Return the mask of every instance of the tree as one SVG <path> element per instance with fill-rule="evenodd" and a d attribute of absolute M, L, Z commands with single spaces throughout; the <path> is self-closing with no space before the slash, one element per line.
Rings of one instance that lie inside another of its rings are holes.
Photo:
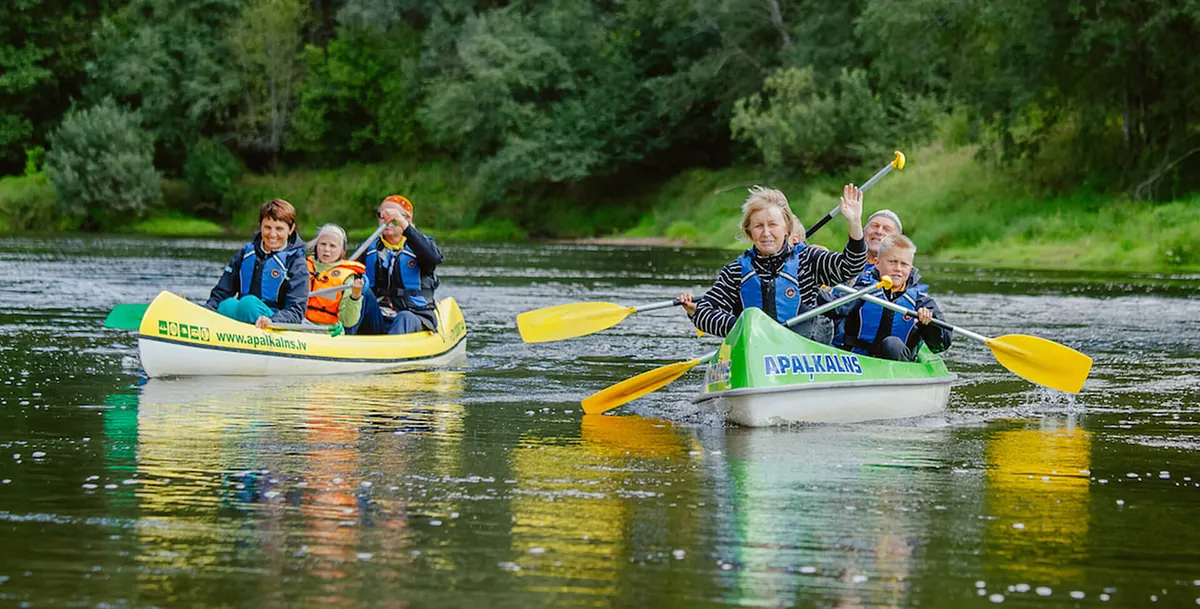
<path fill-rule="evenodd" d="M 140 116 L 119 106 L 110 98 L 93 107 L 69 112 L 50 137 L 51 147 L 46 156 L 47 172 L 57 194 L 57 205 L 62 214 L 80 219 L 84 228 L 91 229 L 112 227 L 120 222 L 144 215 L 161 201 L 161 177 L 153 164 L 153 139 L 140 125 Z"/>
<path fill-rule="evenodd" d="M 762 93 L 757 93 L 737 102 L 731 121 L 732 137 L 754 144 L 768 168 L 777 171 L 835 171 L 861 162 L 865 156 L 887 145 L 887 116 L 881 101 L 870 89 L 864 71 L 843 72 L 831 85 L 824 85 L 818 81 L 815 71 L 810 67 L 805 69 L 790 68 L 781 70 L 765 81 Z"/>
<path fill-rule="evenodd" d="M 234 118 L 238 142 L 245 149 L 270 153 L 275 161 L 291 128 L 291 119 L 304 76 L 304 65 L 300 53 L 303 43 L 303 33 L 310 19 L 308 0 L 251 0 L 227 34 L 235 61 L 241 71 L 241 102 L 239 111 Z"/>
<path fill-rule="evenodd" d="M 293 119 L 294 137 L 287 146 L 291 149 L 309 152 L 324 160 L 352 158 L 374 160 L 399 152 L 412 152 L 420 146 L 416 113 L 420 103 L 421 85 L 416 60 L 420 50 L 420 35 L 404 27 L 385 33 L 372 28 L 343 28 L 325 50 L 309 44 L 305 49 L 308 77 L 300 92 L 299 106 Z"/>
<path fill-rule="evenodd" d="M 84 63 L 91 53 L 90 35 L 92 28 L 102 16 L 111 12 L 123 2 L 102 0 L 57 2 L 38 0 L 0 3 L 0 175 L 19 172 L 27 149 L 43 145 L 47 134 L 60 120 L 73 98 L 78 97 L 84 81 Z"/>
<path fill-rule="evenodd" d="M 188 146 L 198 138 L 218 135 L 227 130 L 232 105 L 240 86 L 224 33 L 240 9 L 243 0 L 135 0 L 122 10 L 100 24 L 95 35 L 96 59 L 87 63 L 88 84 L 85 88 L 85 98 L 93 104 L 109 97 L 137 111 L 145 127 L 153 131 L 157 145 L 156 156 L 159 166 L 178 173 L 184 164 Z"/>

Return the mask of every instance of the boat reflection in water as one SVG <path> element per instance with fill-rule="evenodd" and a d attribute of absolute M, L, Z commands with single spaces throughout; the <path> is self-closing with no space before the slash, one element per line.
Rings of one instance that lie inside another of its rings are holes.
<path fill-rule="evenodd" d="M 576 430 L 525 433 L 512 457 L 517 486 L 512 497 L 512 559 L 507 567 L 518 574 L 535 572 L 543 590 L 551 589 L 562 595 L 584 597 L 577 601 L 598 606 L 619 605 L 621 596 L 635 591 L 640 599 L 660 594 L 663 600 L 686 593 L 686 587 L 696 586 L 692 579 L 682 588 L 669 585 L 669 573 L 654 591 L 621 583 L 640 564 L 673 561 L 672 548 L 686 547 L 702 516 L 685 504 L 694 502 L 703 469 L 695 467 L 701 453 L 692 436 L 677 431 L 673 423 L 635 416 L 585 415 Z"/>
<path fill-rule="evenodd" d="M 727 453 L 724 470 L 709 472 L 718 481 L 724 507 L 720 510 L 721 528 L 716 552 L 721 558 L 723 601 L 740 604 L 782 606 L 812 602 L 832 606 L 912 606 L 911 578 L 917 554 L 927 536 L 927 522 L 922 513 L 924 498 L 917 492 L 941 467 L 941 449 L 949 434 L 944 430 L 862 425 L 848 427 L 828 426 L 788 429 L 728 429 L 720 441 Z"/>
<path fill-rule="evenodd" d="M 123 435 L 136 437 L 136 497 L 141 516 L 136 523 L 142 572 L 153 574 L 140 578 L 144 590 L 156 594 L 184 594 L 173 587 L 190 583 L 170 574 L 181 572 L 224 574 L 241 569 L 276 572 L 282 577 L 302 563 L 307 574 L 331 580 L 346 576 L 345 565 L 375 553 L 401 554 L 408 546 L 409 501 L 398 483 L 411 471 L 432 475 L 457 471 L 461 430 L 464 409 L 459 402 L 464 373 L 452 370 L 402 374 L 306 379 L 201 379 L 149 380 L 141 389 L 136 412 L 136 431 L 131 434 L 126 419 Z M 419 506 L 422 513 L 439 508 L 427 501 Z M 127 410 L 112 409 L 113 416 L 128 416 Z"/>

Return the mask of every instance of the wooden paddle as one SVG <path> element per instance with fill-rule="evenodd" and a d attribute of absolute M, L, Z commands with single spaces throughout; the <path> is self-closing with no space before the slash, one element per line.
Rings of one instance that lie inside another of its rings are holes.
<path fill-rule="evenodd" d="M 525 343 L 547 342 L 584 336 L 610 328 L 634 313 L 666 308 L 682 304 L 679 300 L 675 300 L 634 307 L 604 302 L 569 303 L 521 313 L 517 317 L 518 329 Z M 905 164 L 905 155 L 896 149 L 894 160 L 871 177 L 859 190 L 865 192 L 894 169 L 902 169 Z M 841 212 L 838 205 L 806 232 L 806 239 Z"/>
<path fill-rule="evenodd" d="M 894 169 L 899 170 L 903 169 L 906 160 L 904 154 L 898 150 L 894 151 L 895 158 L 887 165 L 881 169 L 859 188 L 860 191 L 865 192 Z M 806 232 L 806 240 L 836 216 L 840 213 L 840 205 L 835 207 L 811 227 Z"/>
<path fill-rule="evenodd" d="M 1015 374 L 1036 384 L 1070 393 L 1079 393 L 1088 375 L 1093 362 L 1092 358 L 1073 349 L 1046 339 L 1028 335 L 1014 334 L 992 338 L 934 319 L 933 324 L 981 342 L 988 346 L 999 363 Z M 873 296 L 863 296 L 864 299 L 896 312 L 916 317 L 916 312 L 886 300 Z M 847 287 L 839 285 L 835 289 L 849 291 Z"/>
<path fill-rule="evenodd" d="M 149 304 L 139 303 L 123 303 L 115 306 L 105 318 L 104 327 L 126 330 L 134 330 L 138 329 Z M 385 224 L 379 226 L 358 248 L 348 260 L 354 260 L 361 256 L 370 244 L 377 239 L 387 225 Z M 346 290 L 352 287 L 347 285 L 327 288 L 310 293 L 309 297 L 320 296 Z"/>
<path fill-rule="evenodd" d="M 715 357 L 719 351 L 715 350 L 694 359 L 663 366 L 638 375 L 597 392 L 582 401 L 585 414 L 599 414 L 620 406 L 626 403 L 655 391 L 671 383 L 692 368 Z M 873 290 L 881 288 L 888 289 L 892 286 L 890 277 L 884 277 L 880 282 L 868 287 L 810 310 L 787 321 L 783 325 L 790 327 L 863 297 Z"/>

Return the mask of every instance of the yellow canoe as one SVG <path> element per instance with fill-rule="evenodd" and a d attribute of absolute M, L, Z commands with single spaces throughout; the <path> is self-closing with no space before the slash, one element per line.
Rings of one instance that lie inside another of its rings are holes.
<path fill-rule="evenodd" d="M 253 325 L 231 319 L 168 292 L 161 292 L 146 310 L 139 328 L 139 352 L 143 368 L 150 377 L 221 375 L 226 376 L 300 376 L 370 372 L 383 372 L 465 365 L 466 327 L 462 312 L 453 298 L 442 299 L 438 305 L 439 330 L 392 336 L 329 336 L 325 333 L 259 329 Z"/>

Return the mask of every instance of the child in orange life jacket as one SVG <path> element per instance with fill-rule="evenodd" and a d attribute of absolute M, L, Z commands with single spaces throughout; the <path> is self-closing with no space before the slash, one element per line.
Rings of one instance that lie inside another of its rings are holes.
<path fill-rule="evenodd" d="M 313 242 L 314 255 L 307 258 L 307 263 L 310 274 L 310 293 L 326 288 L 348 285 L 352 286 L 348 292 L 339 292 L 322 296 L 310 296 L 305 318 L 313 323 L 331 325 L 340 321 L 349 334 L 353 334 L 361 319 L 365 266 L 360 262 L 344 260 L 347 242 L 346 232 L 337 224 L 327 224 L 319 230 Z"/>
<path fill-rule="evenodd" d="M 281 199 L 274 199 L 263 204 L 260 208 L 259 227 L 252 240 L 237 251 L 210 295 L 205 307 L 228 317 L 264 328 L 271 323 L 300 323 L 304 316 L 308 298 L 309 275 L 305 260 L 305 244 L 296 234 L 294 206 Z"/>

